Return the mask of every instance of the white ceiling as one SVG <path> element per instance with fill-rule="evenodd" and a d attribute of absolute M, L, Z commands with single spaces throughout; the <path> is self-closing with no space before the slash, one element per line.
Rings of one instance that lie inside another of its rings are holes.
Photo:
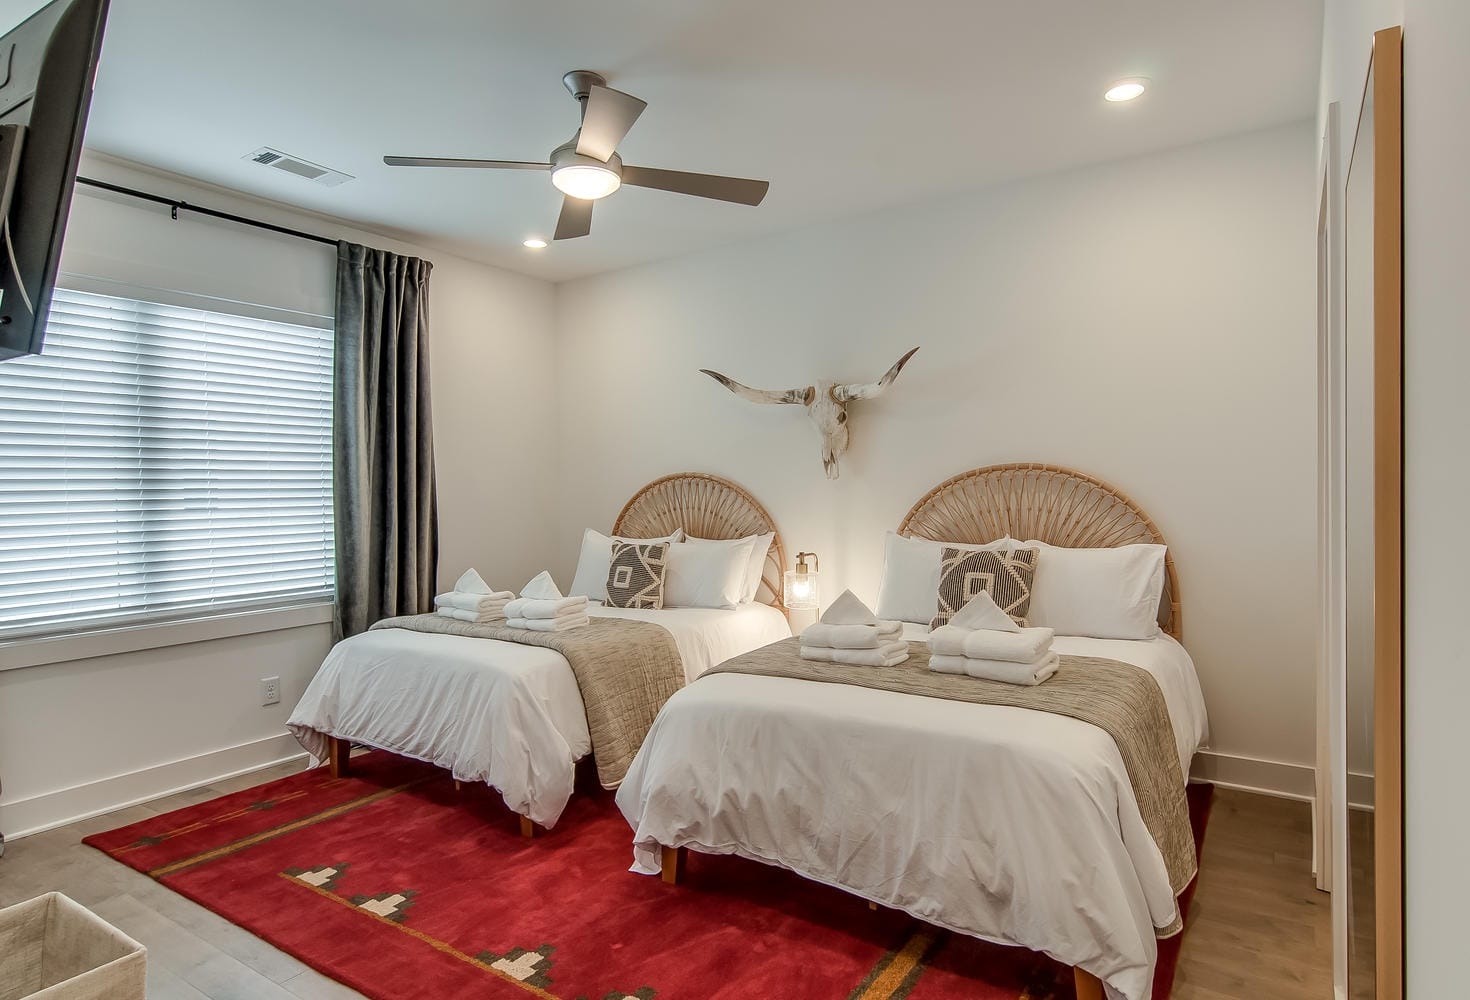
<path fill-rule="evenodd" d="M 759 0 L 210 0 L 114 0 L 87 139 L 99 151 L 418 239 L 534 276 L 560 281 L 750 236 L 983 186 L 1000 180 L 1141 153 L 1307 117 L 1315 111 L 1322 0 Z M 560 202 L 545 173 L 386 168 L 383 153 L 540 160 L 575 131 L 578 108 L 559 82 L 564 70 L 586 67 L 650 105 L 620 148 L 627 163 L 770 179 L 771 193 L 758 209 L 628 187 L 597 205 L 592 236 L 530 252 L 520 242 L 553 229 Z M 239 159 L 266 144 L 357 177 L 328 189 Z M 1132 105 L 1108 105 L 1100 99 L 1106 84 L 1124 76 L 1150 76 L 1155 87 Z"/>

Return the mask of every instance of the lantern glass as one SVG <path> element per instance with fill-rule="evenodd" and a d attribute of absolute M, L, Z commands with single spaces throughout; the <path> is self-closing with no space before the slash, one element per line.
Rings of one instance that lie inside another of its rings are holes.
<path fill-rule="evenodd" d="M 784 602 L 788 610 L 798 610 L 817 609 L 820 604 L 820 596 L 819 573 L 815 571 L 800 569 L 785 572 Z"/>

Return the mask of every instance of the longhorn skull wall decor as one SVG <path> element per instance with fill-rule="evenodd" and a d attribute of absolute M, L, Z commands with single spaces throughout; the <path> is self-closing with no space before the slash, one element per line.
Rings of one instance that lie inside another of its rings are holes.
<path fill-rule="evenodd" d="M 842 384 L 821 380 L 807 387 L 781 391 L 753 389 L 712 370 L 702 369 L 702 373 L 713 378 L 739 397 L 755 403 L 803 405 L 822 436 L 821 455 L 827 478 L 836 480 L 839 475 L 838 461 L 848 448 L 847 407 L 852 400 L 871 399 L 880 395 L 893 383 L 904 366 L 917 351 L 917 347 L 904 354 L 876 383 Z"/>

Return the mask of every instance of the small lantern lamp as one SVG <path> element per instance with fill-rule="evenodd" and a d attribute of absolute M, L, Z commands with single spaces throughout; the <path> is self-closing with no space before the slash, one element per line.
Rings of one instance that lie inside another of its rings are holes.
<path fill-rule="evenodd" d="M 807 610 L 820 608 L 819 573 L 819 561 L 816 553 L 802 552 L 797 554 L 797 568 L 792 571 L 786 571 L 784 579 L 784 602 L 788 610 Z M 809 557 L 812 563 L 810 568 L 807 562 Z"/>

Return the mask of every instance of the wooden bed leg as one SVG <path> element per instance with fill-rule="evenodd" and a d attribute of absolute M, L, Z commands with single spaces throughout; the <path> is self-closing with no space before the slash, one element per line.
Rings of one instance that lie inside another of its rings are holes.
<path fill-rule="evenodd" d="M 527 816 L 522 815 L 519 817 L 520 823 L 520 830 L 521 836 L 527 839 L 534 839 L 536 832 L 535 823 Z"/>
<path fill-rule="evenodd" d="M 1078 967 L 1074 967 L 1074 981 L 1077 1000 L 1105 1000 L 1105 992 L 1102 982 L 1095 976 Z"/>
<path fill-rule="evenodd" d="M 345 739 L 329 738 L 328 760 L 330 776 L 334 778 L 340 778 L 348 776 L 351 746 L 350 741 Z"/>
<path fill-rule="evenodd" d="M 674 848 L 663 846 L 661 850 L 661 863 L 662 879 L 666 884 L 676 885 L 683 877 L 687 859 L 687 848 L 682 847 Z"/>
<path fill-rule="evenodd" d="M 458 793 L 462 792 L 463 787 L 462 782 L 458 779 L 454 779 L 453 783 L 455 791 Z"/>
<path fill-rule="evenodd" d="M 873 901 L 868 901 L 868 908 L 872 911 L 877 911 L 879 907 L 877 903 Z"/>

